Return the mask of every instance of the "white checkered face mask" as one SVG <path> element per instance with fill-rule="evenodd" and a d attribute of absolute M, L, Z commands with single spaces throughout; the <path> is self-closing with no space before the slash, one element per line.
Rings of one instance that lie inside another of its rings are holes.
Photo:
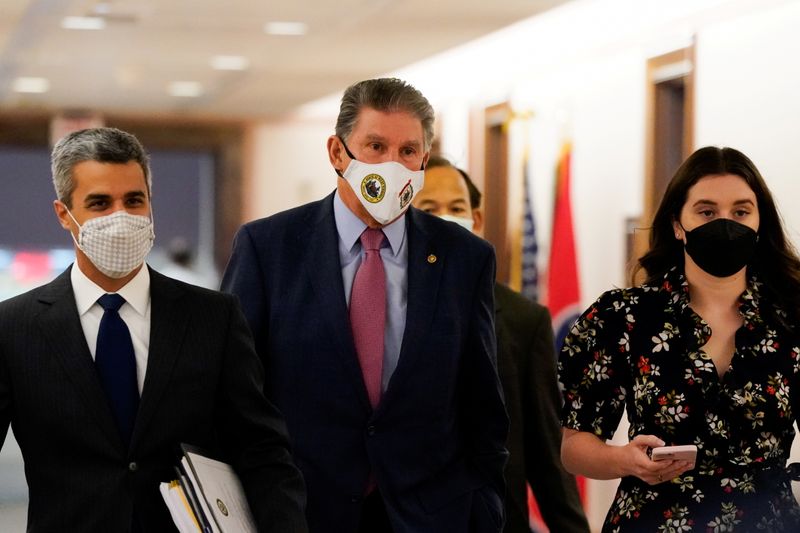
<path fill-rule="evenodd" d="M 78 247 L 100 271 L 108 277 L 118 279 L 128 274 L 141 264 L 152 247 L 154 239 L 154 233 L 152 217 L 132 215 L 122 209 L 109 215 L 90 219 L 80 226 L 68 210 L 70 216 L 79 228 L 79 235 L 77 240 L 73 237 Z"/>

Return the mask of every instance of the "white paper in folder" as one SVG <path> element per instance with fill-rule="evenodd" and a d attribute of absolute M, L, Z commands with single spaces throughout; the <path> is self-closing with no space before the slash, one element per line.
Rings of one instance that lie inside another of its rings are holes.
<path fill-rule="evenodd" d="M 184 458 L 188 463 L 194 478 L 193 482 L 197 484 L 208 508 L 220 530 L 225 533 L 258 533 L 240 481 L 230 465 L 207 457 L 193 451 L 185 450 Z"/>

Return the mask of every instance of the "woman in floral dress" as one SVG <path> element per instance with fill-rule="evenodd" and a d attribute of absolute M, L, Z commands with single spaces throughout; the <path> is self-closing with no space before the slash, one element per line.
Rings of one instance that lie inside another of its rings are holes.
<path fill-rule="evenodd" d="M 731 148 L 705 147 L 693 153 L 675 174 L 654 217 L 649 252 L 638 261 L 648 280 L 639 287 L 607 291 L 578 319 L 566 340 L 558 365 L 564 393 L 562 460 L 569 471 L 596 479 L 622 478 L 602 531 L 610 532 L 712 532 L 733 531 L 800 532 L 800 508 L 792 495 L 787 461 L 794 434 L 793 424 L 800 410 L 800 338 L 798 334 L 800 303 L 800 261 L 787 239 L 771 195 L 757 169 L 745 155 Z M 695 466 L 685 461 L 652 461 L 647 452 L 655 446 L 696 444 L 698 452 Z M 608 444 L 626 407 L 630 424 L 629 443 L 623 447 Z"/>

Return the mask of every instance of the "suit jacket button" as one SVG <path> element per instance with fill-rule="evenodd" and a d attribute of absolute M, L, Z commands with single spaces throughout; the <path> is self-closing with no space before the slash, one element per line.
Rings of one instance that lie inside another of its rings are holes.
<path fill-rule="evenodd" d="M 367 427 L 367 434 L 370 436 L 374 436 L 376 432 L 376 429 L 374 425 L 371 425 Z"/>
<path fill-rule="evenodd" d="M 135 462 L 130 462 L 128 466 L 128 470 L 131 472 L 136 472 L 138 469 L 138 464 Z"/>

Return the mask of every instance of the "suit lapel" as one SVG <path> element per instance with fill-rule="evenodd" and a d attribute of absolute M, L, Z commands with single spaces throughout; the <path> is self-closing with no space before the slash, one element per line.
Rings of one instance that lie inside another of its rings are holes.
<path fill-rule="evenodd" d="M 380 405 L 389 404 L 391 396 L 398 393 L 394 392 L 406 380 L 413 377 L 415 366 L 424 345 L 427 341 L 435 309 L 442 270 L 445 258 L 443 249 L 435 240 L 416 209 L 411 208 L 407 213 L 408 262 L 407 271 L 408 277 L 406 323 L 397 367 L 389 383 L 388 388 Z"/>
<path fill-rule="evenodd" d="M 107 435 L 112 443 L 119 447 L 123 447 L 123 443 L 116 427 L 108 401 L 100 383 L 80 321 L 70 278 L 70 268 L 47 286 L 39 298 L 43 308 L 38 318 L 41 334 L 49 346 L 51 351 L 60 362 L 69 380 L 73 383 L 86 404 L 86 408 L 97 420 L 99 425 Z"/>
<path fill-rule="evenodd" d="M 305 236 L 297 241 L 307 249 L 303 262 L 318 302 L 317 310 L 324 315 L 323 320 L 327 323 L 337 351 L 360 400 L 366 410 L 371 409 L 369 400 L 354 346 L 344 292 L 339 254 L 339 238 L 335 223 L 333 208 L 333 194 L 320 201 L 320 208 L 309 222 Z"/>
<path fill-rule="evenodd" d="M 147 367 L 139 409 L 131 441 L 131 449 L 134 449 L 143 434 L 148 423 L 157 409 L 161 398 L 165 392 L 181 349 L 188 324 L 190 310 L 186 306 L 181 304 L 182 290 L 174 281 L 150 269 L 151 316 L 150 320 L 151 328 Z"/>

